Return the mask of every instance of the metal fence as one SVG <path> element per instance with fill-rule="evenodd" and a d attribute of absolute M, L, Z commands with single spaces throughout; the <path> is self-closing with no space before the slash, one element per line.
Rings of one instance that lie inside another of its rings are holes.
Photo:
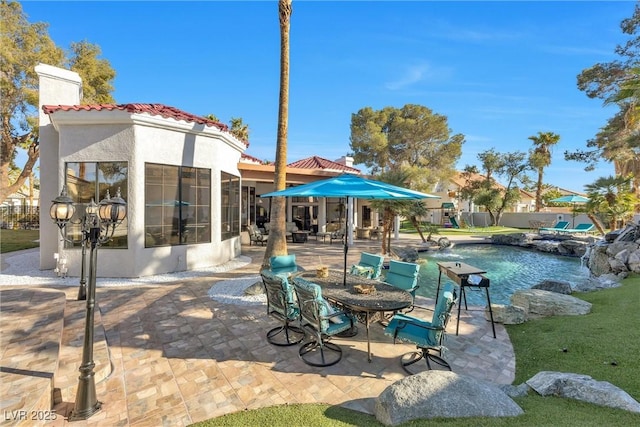
<path fill-rule="evenodd" d="M 40 211 L 38 206 L 25 206 L 21 205 L 17 206 L 8 206 L 0 206 L 0 228 L 5 229 L 39 229 L 39 213 Z"/>

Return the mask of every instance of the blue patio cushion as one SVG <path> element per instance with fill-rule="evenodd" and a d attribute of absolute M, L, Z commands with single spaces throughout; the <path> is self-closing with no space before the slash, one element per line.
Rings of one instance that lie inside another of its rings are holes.
<path fill-rule="evenodd" d="M 367 266 L 357 265 L 353 265 L 350 270 L 350 274 L 362 277 L 368 278 L 372 278 L 374 271 L 373 267 Z"/>
<path fill-rule="evenodd" d="M 540 230 L 549 231 L 553 231 L 567 229 L 569 225 L 569 221 L 559 221 L 552 227 L 544 227 L 540 228 Z"/>
<path fill-rule="evenodd" d="M 296 257 L 294 254 L 289 255 L 272 256 L 270 259 L 270 267 L 272 272 L 276 274 L 287 273 L 293 273 L 298 271 L 298 267 L 296 263 Z"/>
<path fill-rule="evenodd" d="M 261 271 L 263 282 L 265 278 L 270 281 L 279 283 L 279 289 L 271 289 L 266 282 L 265 285 L 269 306 L 269 310 L 275 311 L 290 319 L 295 319 L 299 317 L 299 309 L 295 300 L 294 290 L 286 278 L 281 275 L 274 274 L 268 270 L 265 269 Z"/>
<path fill-rule="evenodd" d="M 359 263 L 356 265 L 363 267 L 368 267 L 372 269 L 372 272 L 370 278 L 375 279 L 379 278 L 381 274 L 384 261 L 384 257 L 380 255 L 377 255 L 365 252 L 362 252 L 361 254 Z"/>
<path fill-rule="evenodd" d="M 330 336 L 346 330 L 352 326 L 351 320 L 347 315 L 337 312 L 322 296 L 321 286 L 299 277 L 294 278 L 294 286 L 299 289 L 298 296 L 302 299 L 299 303 L 301 306 L 301 316 L 303 321 L 315 327 L 320 323 L 320 332 Z"/>
<path fill-rule="evenodd" d="M 429 321 L 400 313 L 393 316 L 385 330 L 385 334 L 402 341 L 414 343 L 418 347 L 432 347 L 440 345 L 444 330 L 440 330 L 444 325 L 447 317 L 455 301 L 453 284 L 447 283 L 443 288 L 435 307 L 432 319 Z"/>
<path fill-rule="evenodd" d="M 388 271 L 385 278 L 385 282 L 399 288 L 409 291 L 413 291 L 417 288 L 417 284 L 419 269 L 419 264 L 404 262 L 394 260 L 390 260 Z"/>

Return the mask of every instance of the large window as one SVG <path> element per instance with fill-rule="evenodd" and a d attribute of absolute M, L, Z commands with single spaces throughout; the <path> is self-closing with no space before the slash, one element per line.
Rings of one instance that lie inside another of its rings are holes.
<path fill-rule="evenodd" d="M 240 178 L 221 171 L 221 240 L 225 240 L 231 238 L 240 234 Z"/>
<path fill-rule="evenodd" d="M 145 168 L 145 247 L 168 246 L 186 244 L 211 242 L 210 212 L 211 208 L 211 173 L 209 169 L 165 165 L 146 163 Z"/>
<path fill-rule="evenodd" d="M 67 162 L 66 167 L 66 184 L 68 193 L 76 205 L 76 210 L 71 222 L 65 228 L 68 240 L 65 244 L 66 247 L 80 246 L 82 238 L 80 221 L 84 218 L 87 205 L 93 200 L 97 204 L 105 197 L 108 189 L 111 196 L 115 196 L 119 189 L 124 200 L 128 202 L 128 162 Z M 113 238 L 109 241 L 102 245 L 111 248 L 127 248 L 127 218 L 123 223 L 116 227 Z"/>

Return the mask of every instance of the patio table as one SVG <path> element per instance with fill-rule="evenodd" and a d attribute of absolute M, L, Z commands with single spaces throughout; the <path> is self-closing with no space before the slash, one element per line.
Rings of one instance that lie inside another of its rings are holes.
<path fill-rule="evenodd" d="M 357 320 L 364 324 L 366 328 L 368 361 L 371 362 L 371 355 L 369 329 L 371 323 L 382 318 L 383 312 L 395 312 L 409 307 L 413 301 L 410 293 L 406 291 L 376 280 L 366 278 L 359 276 L 347 274 L 346 287 L 343 283 L 343 272 L 338 270 L 329 270 L 328 277 L 317 277 L 316 272 L 303 272 L 299 274 L 303 278 L 318 285 L 322 288 L 323 297 L 350 312 L 354 314 Z M 375 292 L 367 294 L 358 292 L 353 288 L 357 285 L 371 285 L 375 286 Z"/>

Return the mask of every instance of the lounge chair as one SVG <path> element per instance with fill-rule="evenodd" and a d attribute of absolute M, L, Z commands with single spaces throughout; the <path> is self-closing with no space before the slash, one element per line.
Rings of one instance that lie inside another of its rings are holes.
<path fill-rule="evenodd" d="M 556 233 L 560 232 L 565 229 L 569 226 L 569 222 L 567 221 L 559 221 L 552 227 L 543 227 L 539 228 L 539 233 L 544 235 L 543 231 L 545 232 Z"/>
<path fill-rule="evenodd" d="M 568 229 L 568 228 L 560 230 L 559 231 L 560 233 L 565 234 L 585 234 L 590 232 L 596 227 L 592 224 L 588 223 L 580 223 L 574 228 Z"/>

